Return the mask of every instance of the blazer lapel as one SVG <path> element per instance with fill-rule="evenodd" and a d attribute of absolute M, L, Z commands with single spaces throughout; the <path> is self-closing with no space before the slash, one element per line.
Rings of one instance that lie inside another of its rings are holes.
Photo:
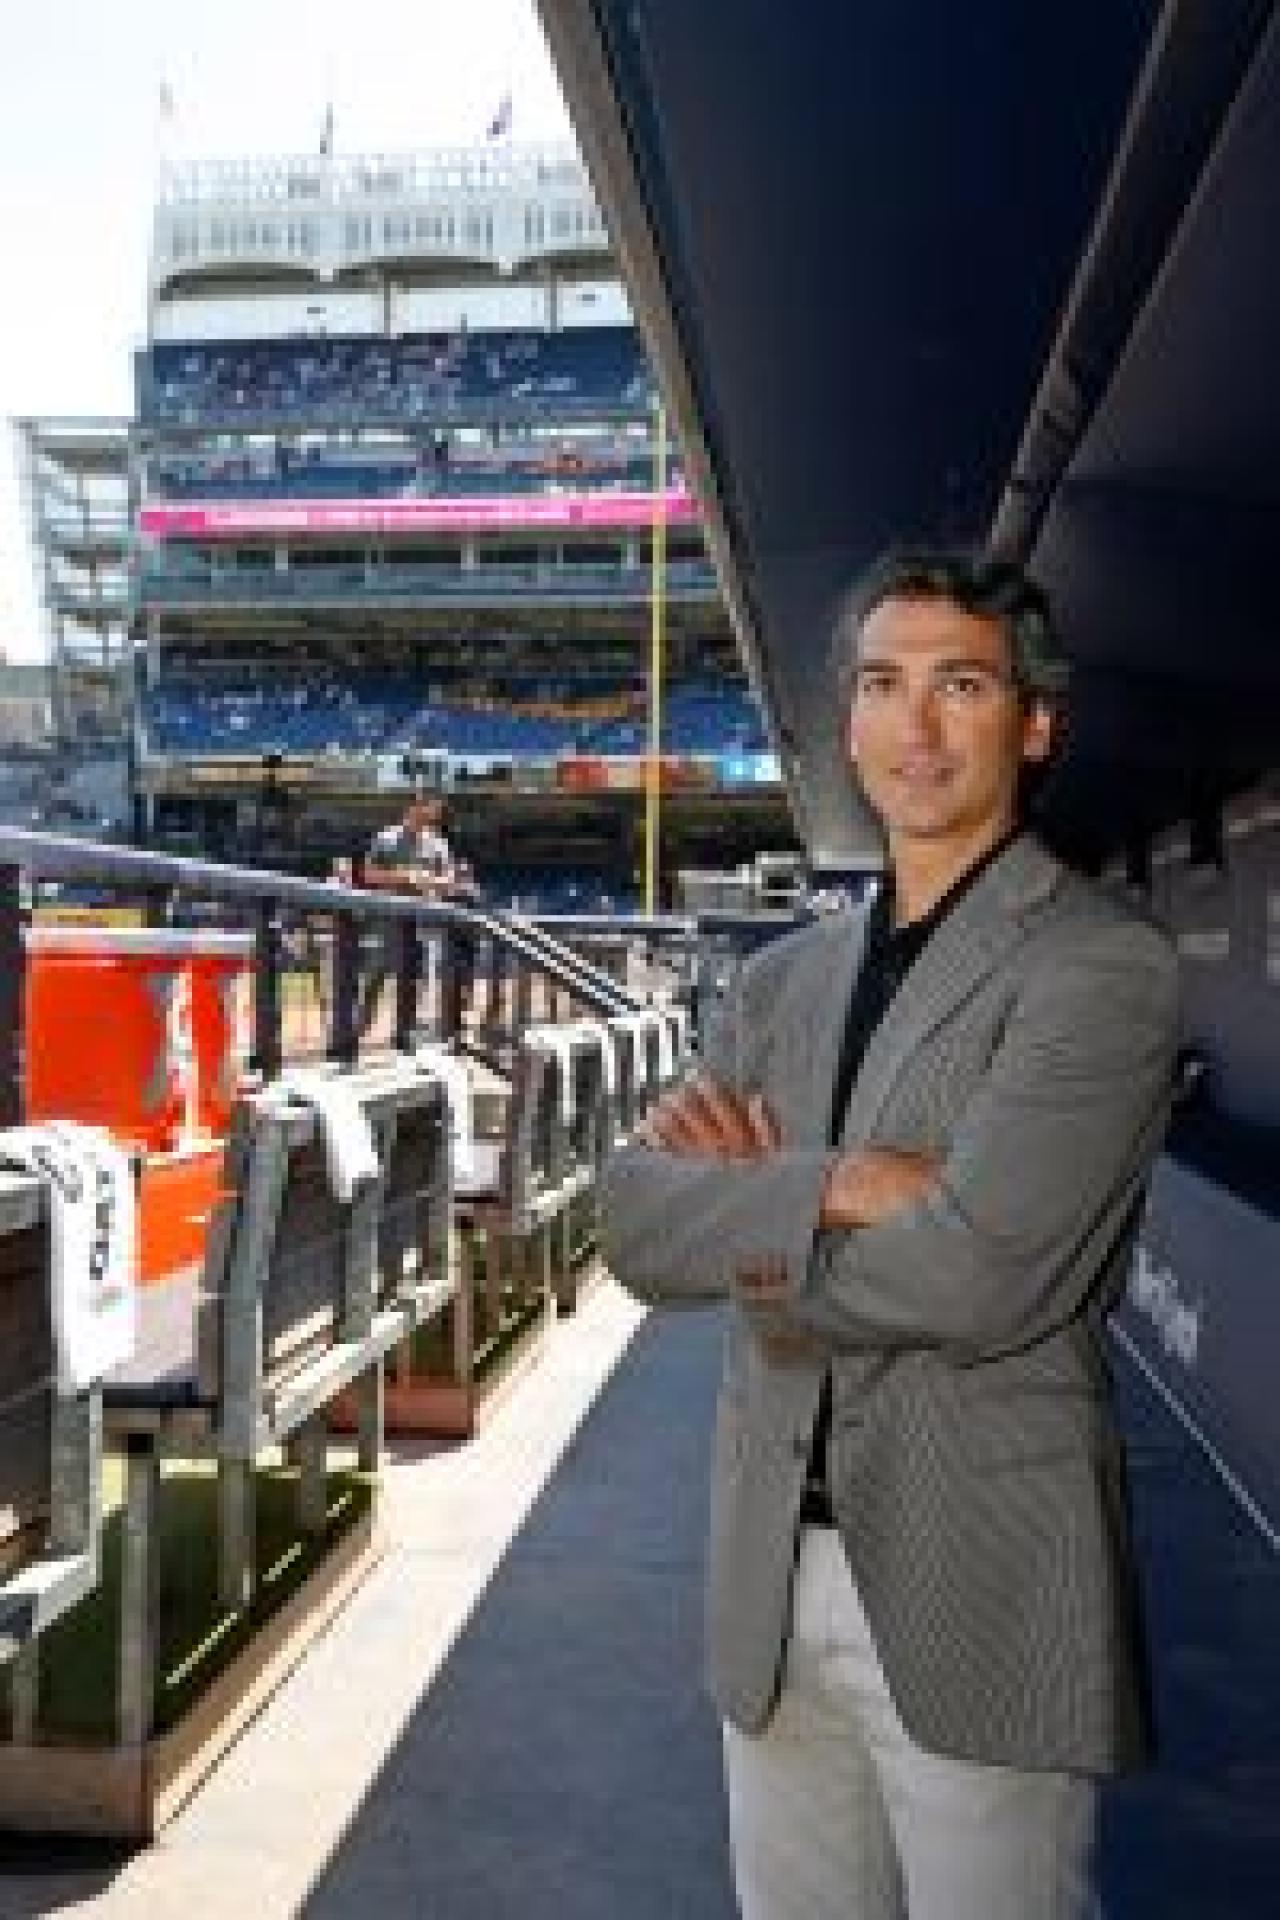
<path fill-rule="evenodd" d="M 1053 892 L 1063 875 L 1059 863 L 1032 835 L 1022 834 L 989 866 L 944 919 L 915 962 L 868 1045 L 853 1086 L 840 1137 L 845 1147 L 867 1140 L 902 1069 L 938 1025 L 978 988 L 1023 936 L 1023 912 Z M 833 1055 L 828 1072 L 828 1101 L 836 1063 Z"/>
<path fill-rule="evenodd" d="M 787 1133 L 796 1145 L 825 1147 L 835 1072 L 854 983 L 864 959 L 870 908 L 864 903 L 833 915 L 827 925 L 827 938 L 815 946 L 812 969 L 798 985 L 802 996 L 796 1045 L 786 1048 L 793 1066 L 792 1107 L 795 1118 Z"/>

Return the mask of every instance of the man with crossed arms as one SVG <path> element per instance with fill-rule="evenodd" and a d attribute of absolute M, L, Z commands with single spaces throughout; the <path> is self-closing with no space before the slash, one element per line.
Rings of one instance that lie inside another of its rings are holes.
<path fill-rule="evenodd" d="M 1148 1744 L 1123 1452 L 1111 1413 L 1103 1321 L 1125 1284 L 1147 1179 L 1169 1118 L 1177 1026 L 1176 957 L 1161 931 L 1061 864 L 1025 825 L 1025 796 L 1054 749 L 1065 676 L 1043 595 L 1016 569 L 986 560 L 919 552 L 880 561 L 847 599 L 837 628 L 837 667 L 849 769 L 883 829 L 888 872 L 874 901 L 777 941 L 747 962 L 691 1080 L 661 1101 L 604 1172 L 601 1214 L 607 1259 L 622 1284 L 653 1304 L 732 1301 L 714 1444 L 708 1624 L 712 1691 L 723 1718 L 734 1875 L 744 1920 L 1077 1920 L 1098 1914 L 1090 1873 L 1099 1778 L 1142 1762 Z"/>

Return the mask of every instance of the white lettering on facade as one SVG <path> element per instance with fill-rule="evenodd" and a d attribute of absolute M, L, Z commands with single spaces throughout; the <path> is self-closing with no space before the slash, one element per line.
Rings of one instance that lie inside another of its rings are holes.
<path fill-rule="evenodd" d="M 1174 1271 L 1171 1267 L 1157 1263 L 1145 1246 L 1139 1245 L 1128 1289 L 1128 1296 L 1133 1306 L 1152 1322 L 1165 1350 L 1190 1372 L 1196 1369 L 1203 1303 L 1192 1303 L 1181 1296 Z"/>

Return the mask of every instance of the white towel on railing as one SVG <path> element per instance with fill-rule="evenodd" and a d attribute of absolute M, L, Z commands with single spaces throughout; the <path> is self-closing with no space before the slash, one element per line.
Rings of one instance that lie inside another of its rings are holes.
<path fill-rule="evenodd" d="M 676 1055 L 674 1036 L 665 1009 L 650 1009 L 658 1036 L 659 1073 L 659 1084 L 665 1087 L 674 1077 Z"/>
<path fill-rule="evenodd" d="M 669 1026 L 674 1025 L 675 1056 L 677 1065 L 683 1064 L 689 1050 L 690 1022 L 688 1009 L 677 1002 L 661 1002 L 661 1011 L 665 1021 Z"/>
<path fill-rule="evenodd" d="M 630 1028 L 635 1036 L 637 1064 L 637 1085 L 648 1085 L 648 1050 L 645 1036 L 650 1032 L 656 1033 L 658 1045 L 657 1084 L 664 1085 L 672 1078 L 674 1054 L 672 1038 L 662 1014 L 651 1006 L 619 1016 L 619 1023 Z"/>
<path fill-rule="evenodd" d="M 50 1258 L 50 1310 L 58 1388 L 64 1392 L 80 1392 L 134 1356 L 137 1336 L 136 1213 L 133 1173 L 128 1153 L 104 1129 L 65 1121 L 9 1129 L 0 1136 L 0 1161 L 38 1176 L 48 1194 Z"/>
<path fill-rule="evenodd" d="M 470 1179 L 476 1176 L 475 1156 L 474 1100 L 471 1078 L 465 1062 L 441 1043 L 425 1043 L 414 1050 L 412 1057 L 415 1067 L 444 1085 L 449 1108 L 454 1179 Z"/>
<path fill-rule="evenodd" d="M 372 1125 L 351 1083 L 341 1076 L 314 1069 L 291 1069 L 272 1082 L 268 1090 L 270 1097 L 310 1107 L 317 1117 L 331 1190 L 341 1204 L 350 1204 L 358 1187 L 379 1178 L 380 1164 Z"/>
<path fill-rule="evenodd" d="M 557 1062 L 559 1073 L 561 1123 L 567 1128 L 572 1125 L 575 1109 L 575 1090 L 573 1067 L 573 1054 L 576 1042 L 571 1022 L 557 1023 L 542 1023 L 525 1028 L 521 1036 L 521 1043 L 531 1051 L 540 1052 Z"/>
<path fill-rule="evenodd" d="M 638 1092 L 646 1088 L 648 1079 L 646 1050 L 642 1040 L 647 1023 L 646 1015 L 638 1011 L 628 1011 L 611 1016 L 610 1024 L 615 1034 L 629 1049 L 632 1066 L 632 1082 L 633 1092 Z"/>
<path fill-rule="evenodd" d="M 575 1033 L 598 1046 L 602 1062 L 602 1074 L 604 1089 L 607 1096 L 612 1098 L 616 1090 L 617 1074 L 616 1054 L 613 1035 L 606 1020 L 584 1016 L 564 1024 L 564 1030 Z"/>

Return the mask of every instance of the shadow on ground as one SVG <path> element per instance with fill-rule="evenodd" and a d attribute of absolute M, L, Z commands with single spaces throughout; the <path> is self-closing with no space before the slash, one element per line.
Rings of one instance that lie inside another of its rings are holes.
<path fill-rule="evenodd" d="M 720 1351 L 718 1317 L 699 1313 L 646 1322 L 573 1442 L 310 1900 L 306 1920 L 368 1913 L 441 1915 L 441 1920 L 629 1919 L 731 1920 L 735 1910 L 727 1865 L 718 1726 L 701 1686 L 702 1592 L 709 1420 Z"/>
<path fill-rule="evenodd" d="M 701 1686 L 701 1609 L 710 1415 L 719 1355 L 719 1316 L 687 1313 L 648 1320 L 585 1423 L 313 1895 L 306 1920 L 344 1920 L 365 1910 L 471 1920 L 733 1920 L 717 1726 Z M 1161 1757 L 1156 1771 L 1108 1790 L 1100 1880 L 1108 1920 L 1274 1920 L 1280 1905 L 1280 1563 L 1188 1438 L 1121 1355 L 1117 1387 L 1134 1470 L 1135 1526 L 1149 1599 Z"/>
<path fill-rule="evenodd" d="M 649 1320 L 641 1329 L 513 1545 L 312 1894 L 305 1920 L 418 1920 L 734 1920 L 716 1722 L 701 1685 L 707 1454 L 719 1344 L 719 1317 L 699 1312 Z M 1280 1563 L 1185 1435 L 1122 1356 L 1118 1384 L 1134 1470 L 1135 1522 L 1150 1612 L 1161 1757 L 1157 1771 L 1109 1790 L 1104 1817 L 1102 1888 L 1107 1920 L 1273 1920 L 1280 1907 Z M 110 1849 L 0 1838 L 0 1916 L 29 1920 L 107 1890 L 124 1857 Z"/>
<path fill-rule="evenodd" d="M 45 1836 L 24 1836 L 0 1833 L 0 1915 L 5 1920 L 37 1920 L 105 1893 L 133 1855 L 133 1849 L 116 1843 Z"/>

